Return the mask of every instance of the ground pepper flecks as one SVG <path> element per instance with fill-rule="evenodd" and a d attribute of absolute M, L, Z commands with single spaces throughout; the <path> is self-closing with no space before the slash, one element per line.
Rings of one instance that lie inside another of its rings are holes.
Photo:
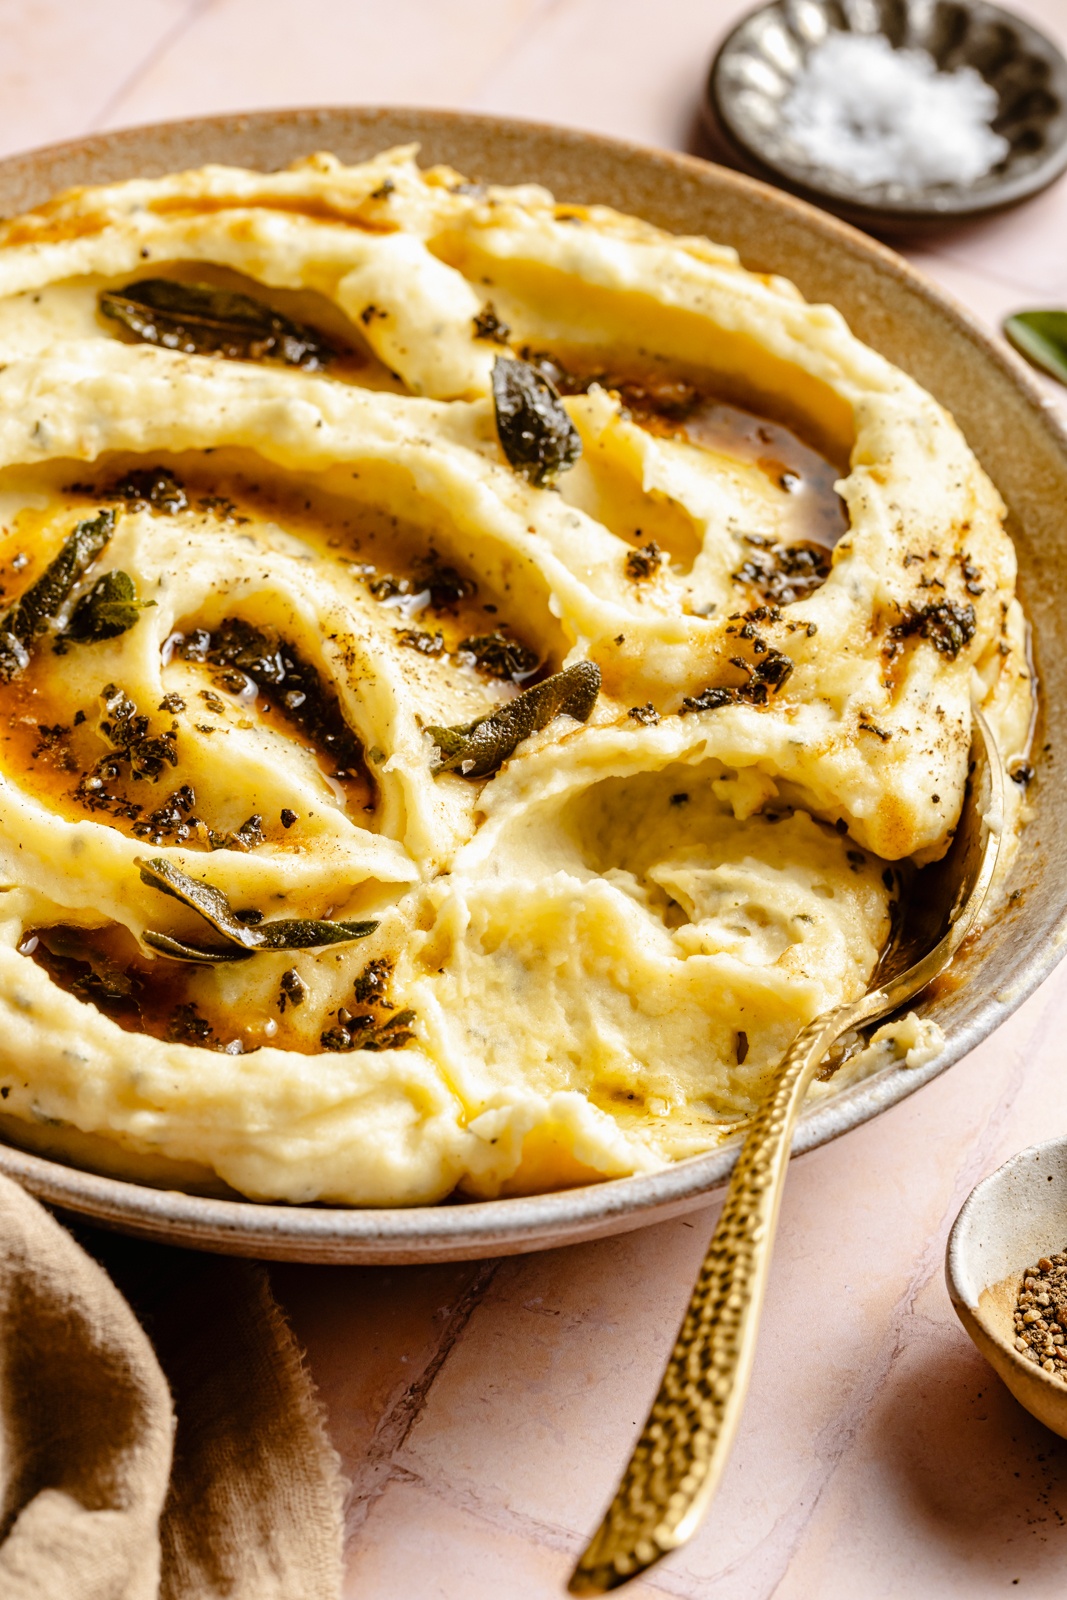
<path fill-rule="evenodd" d="M 1067 1252 L 1041 1258 L 1025 1272 L 1017 1300 L 1014 1316 L 1015 1346 L 1016 1351 L 1049 1373 L 1067 1380 Z"/>

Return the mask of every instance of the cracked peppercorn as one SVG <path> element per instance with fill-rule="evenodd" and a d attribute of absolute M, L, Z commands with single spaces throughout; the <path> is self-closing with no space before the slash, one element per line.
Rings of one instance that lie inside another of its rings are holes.
<path fill-rule="evenodd" d="M 1041 1258 L 1024 1272 L 1014 1312 L 1014 1347 L 1020 1355 L 1063 1381 L 1067 1381 L 1067 1251 Z"/>

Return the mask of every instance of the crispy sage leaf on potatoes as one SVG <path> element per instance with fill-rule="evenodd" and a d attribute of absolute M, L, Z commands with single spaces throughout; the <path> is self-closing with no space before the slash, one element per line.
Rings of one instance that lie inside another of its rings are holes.
<path fill-rule="evenodd" d="M 259 951 L 316 948 L 365 938 L 377 928 L 377 921 L 343 922 L 309 919 L 279 919 L 263 922 L 257 913 L 236 914 L 222 891 L 188 875 L 164 858 L 137 858 L 141 879 L 146 885 L 179 900 L 206 920 L 214 930 L 229 942 L 229 948 L 191 944 L 148 929 L 143 935 L 146 945 L 176 959 L 210 963 L 247 959 Z"/>
<path fill-rule="evenodd" d="M 232 945 L 218 946 L 201 946 L 184 943 L 155 930 L 144 930 L 143 943 L 160 954 L 176 960 L 205 965 L 217 965 L 248 960 L 257 952 Z"/>
<path fill-rule="evenodd" d="M 189 503 L 185 488 L 167 468 L 150 467 L 128 471 L 108 492 L 125 500 L 131 510 L 149 509 L 164 515 L 175 515 L 187 509 Z"/>
<path fill-rule="evenodd" d="M 977 627 L 977 615 L 972 603 L 961 605 L 948 601 L 930 602 L 920 609 L 908 608 L 900 622 L 889 630 L 888 638 L 890 654 L 895 654 L 900 648 L 899 641 L 906 637 L 916 634 L 933 644 L 938 653 L 954 661 L 965 646 L 974 638 Z"/>
<path fill-rule="evenodd" d="M 497 430 L 501 446 L 510 465 L 533 486 L 541 487 L 576 463 L 582 452 L 581 440 L 553 384 L 531 364 L 518 359 L 497 357 L 494 363 L 492 380 Z"/>
<path fill-rule="evenodd" d="M 491 301 L 487 301 L 480 312 L 471 320 L 475 338 L 507 346 L 511 331 L 509 326 L 496 314 L 495 307 Z"/>
<path fill-rule="evenodd" d="M 321 370 L 339 353 L 319 331 L 293 321 L 248 295 L 207 285 L 158 278 L 137 280 L 121 290 L 104 290 L 99 295 L 100 312 L 143 342 L 188 354 L 214 355 L 234 359 L 277 362 L 309 371 Z"/>
<path fill-rule="evenodd" d="M 336 922 L 312 919 L 275 919 L 254 930 L 262 936 L 257 948 L 265 950 L 290 950 L 321 947 L 363 939 L 374 932 L 378 925 L 376 920 L 353 922 Z"/>
<path fill-rule="evenodd" d="M 1067 310 L 1038 310 L 1018 313 L 1005 319 L 1003 325 L 1004 334 L 1017 351 L 1033 364 L 1062 383 L 1067 385 Z"/>
<path fill-rule="evenodd" d="M 107 545 L 115 526 L 114 512 L 104 509 L 94 518 L 80 521 L 65 541 L 58 554 L 27 592 L 0 616 L 0 682 L 8 682 L 28 665 L 31 642 L 54 622 L 74 587 Z"/>
<path fill-rule="evenodd" d="M 377 1024 L 371 1015 L 354 1016 L 341 1026 L 324 1031 L 319 1038 L 323 1048 L 334 1052 L 357 1050 L 383 1051 L 400 1048 L 415 1037 L 411 1025 L 417 1018 L 413 1009 L 406 1009 Z"/>
<path fill-rule="evenodd" d="M 357 776 L 365 772 L 362 745 L 344 716 L 335 694 L 315 669 L 295 648 L 271 630 L 260 630 L 239 618 L 228 618 L 212 634 L 200 629 L 186 637 L 180 648 L 183 659 L 205 662 L 225 670 L 215 681 L 222 687 L 239 693 L 244 679 L 250 679 L 300 728 L 336 761 L 335 775 L 340 778 Z"/>
<path fill-rule="evenodd" d="M 471 780 L 491 776 L 511 756 L 522 741 L 545 727 L 558 715 L 567 715 L 579 722 L 587 722 L 600 690 L 601 676 L 599 667 L 592 661 L 578 663 L 524 691 L 497 710 L 466 725 L 426 728 L 441 754 L 436 773 L 454 771 Z"/>
<path fill-rule="evenodd" d="M 539 664 L 538 655 L 519 642 L 496 630 L 491 633 L 466 637 L 458 645 L 457 654 L 470 656 L 479 671 L 493 678 L 518 681 L 534 672 Z"/>
<path fill-rule="evenodd" d="M 116 570 L 103 574 L 86 594 L 77 601 L 61 639 L 81 643 L 91 643 L 120 636 L 135 625 L 142 610 L 154 606 L 156 601 L 138 601 L 133 580 L 124 571 Z"/>

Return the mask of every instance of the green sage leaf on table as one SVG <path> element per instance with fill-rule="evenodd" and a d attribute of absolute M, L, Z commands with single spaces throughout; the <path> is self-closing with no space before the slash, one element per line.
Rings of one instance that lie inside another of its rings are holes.
<path fill-rule="evenodd" d="M 155 601 L 144 602 L 137 599 L 134 582 L 125 571 L 117 570 L 103 574 L 75 605 L 61 638 L 78 643 L 92 643 L 120 636 L 135 625 L 142 610 L 156 605 Z"/>
<path fill-rule="evenodd" d="M 541 487 L 575 464 L 581 455 L 581 440 L 553 384 L 535 367 L 521 360 L 497 357 L 494 363 L 492 379 L 497 431 L 502 449 L 510 465 L 533 486 Z"/>
<path fill-rule="evenodd" d="M 1003 325 L 1004 334 L 1015 349 L 1034 365 L 1067 386 L 1067 310 L 1038 310 L 1018 313 L 1005 319 Z"/>
<path fill-rule="evenodd" d="M 223 891 L 189 876 L 165 858 L 136 859 L 144 884 L 177 899 L 204 919 L 228 943 L 228 947 L 202 946 L 148 929 L 143 935 L 145 945 L 175 959 L 212 964 L 247 959 L 260 951 L 317 948 L 365 938 L 378 927 L 377 921 L 345 922 L 311 919 L 278 919 L 264 922 L 260 913 L 235 913 Z"/>
<path fill-rule="evenodd" d="M 435 772 L 456 772 L 472 781 L 495 774 L 524 739 L 546 727 L 557 716 L 566 715 L 581 723 L 587 722 L 595 704 L 602 679 L 597 664 L 585 660 L 524 691 L 497 710 L 468 724 L 449 727 L 430 726 L 426 730 L 437 745 L 441 758 Z"/>
<path fill-rule="evenodd" d="M 21 598 L 0 615 L 0 682 L 8 682 L 27 666 L 33 641 L 53 623 L 76 585 L 110 540 L 115 524 L 113 511 L 103 510 L 94 518 L 80 521 L 64 542 L 58 554 Z"/>
<path fill-rule="evenodd" d="M 291 320 L 251 296 L 206 285 L 158 278 L 137 280 L 120 290 L 104 290 L 99 295 L 99 311 L 141 341 L 175 351 L 253 361 L 272 361 L 310 371 L 322 370 L 339 353 L 319 331 Z"/>

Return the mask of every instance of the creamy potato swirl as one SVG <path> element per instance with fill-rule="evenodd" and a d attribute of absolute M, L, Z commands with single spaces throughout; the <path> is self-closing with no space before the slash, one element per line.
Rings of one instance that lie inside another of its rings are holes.
<path fill-rule="evenodd" d="M 950 417 L 925 391 L 853 337 L 840 315 L 702 239 L 676 238 L 610 210 L 559 205 L 542 188 L 480 189 L 399 149 L 352 168 L 322 154 L 275 175 L 217 168 L 75 192 L 0 227 L 0 668 L 0 1093 L 9 1137 L 120 1173 L 283 1200 L 383 1204 L 524 1192 L 646 1169 L 710 1147 L 741 1125 L 798 1028 L 867 984 L 912 869 L 946 850 L 965 790 L 972 704 L 982 703 L 1009 761 L 1026 754 L 1032 694 L 1002 503 Z M 242 293 L 324 339 L 330 358 L 288 362 L 265 347 L 221 354 L 169 347 L 105 313 L 108 300 L 158 280 Z M 443 767 L 433 729 L 467 725 L 580 661 L 597 665 L 601 689 L 587 722 L 557 715 L 479 781 Z M 550 375 L 582 444 L 580 459 L 537 487 L 502 449 L 492 390 L 499 359 Z M 82 527 L 103 545 L 36 632 L 17 608 Z M 269 945 L 283 919 L 348 924 L 333 944 Z M 882 1032 L 878 1061 L 931 1049 L 930 1032 L 910 1022 Z M 190 880 L 218 892 L 216 926 L 166 888 Z M 242 959 L 191 962 L 180 952 L 206 948 Z"/>

